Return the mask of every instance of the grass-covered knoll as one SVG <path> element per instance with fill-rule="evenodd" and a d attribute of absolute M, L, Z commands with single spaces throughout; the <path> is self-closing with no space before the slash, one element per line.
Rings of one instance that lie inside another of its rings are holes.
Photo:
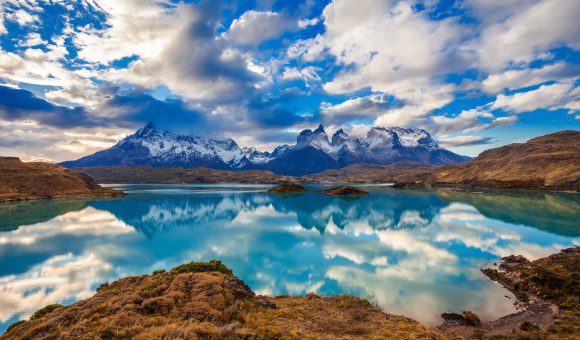
<path fill-rule="evenodd" d="M 269 189 L 267 193 L 280 194 L 295 194 L 304 193 L 308 191 L 305 187 L 299 184 L 293 183 L 285 183 Z"/>
<path fill-rule="evenodd" d="M 357 196 L 365 196 L 369 195 L 369 193 L 355 187 L 347 186 L 337 186 L 339 187 L 335 187 L 328 189 L 323 190 L 322 193 L 333 196 L 348 196 L 352 197 Z"/>
<path fill-rule="evenodd" d="M 123 278 L 100 290 L 92 297 L 69 306 L 56 309 L 40 317 L 16 324 L 3 335 L 1 339 L 110 339 L 123 338 L 146 339 L 193 339 L 198 338 L 221 339 L 225 338 L 238 339 L 338 339 L 430 339 L 445 338 L 443 334 L 423 326 L 409 318 L 384 313 L 366 300 L 351 296 L 320 297 L 313 294 L 303 297 L 282 296 L 274 298 L 258 296 L 242 281 L 231 274 L 231 270 L 218 261 L 195 262 L 179 266 L 170 271 L 147 275 Z"/>

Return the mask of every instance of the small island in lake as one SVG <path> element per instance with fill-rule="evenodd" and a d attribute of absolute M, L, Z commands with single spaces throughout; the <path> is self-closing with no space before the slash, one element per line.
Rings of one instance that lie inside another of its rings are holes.
<path fill-rule="evenodd" d="M 271 188 L 267 191 L 268 193 L 277 194 L 296 194 L 308 192 L 308 190 L 303 186 L 299 184 L 293 183 L 284 183 L 272 188 Z"/>
<path fill-rule="evenodd" d="M 369 193 L 355 187 L 349 186 L 337 186 L 339 187 L 335 187 L 328 189 L 322 190 L 322 193 L 332 196 L 343 196 L 352 197 L 367 196 L 370 194 Z"/>

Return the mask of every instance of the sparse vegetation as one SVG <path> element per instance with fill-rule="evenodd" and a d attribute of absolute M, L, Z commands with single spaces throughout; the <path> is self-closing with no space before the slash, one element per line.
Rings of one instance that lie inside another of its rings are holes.
<path fill-rule="evenodd" d="M 10 330 L 16 327 L 25 323 L 26 323 L 26 320 L 20 320 L 16 322 L 15 322 L 8 327 L 6 331 L 6 332 L 10 332 Z"/>
<path fill-rule="evenodd" d="M 165 269 L 159 269 L 154 271 L 153 271 L 152 275 L 154 275 L 161 274 L 166 272 Z"/>
<path fill-rule="evenodd" d="M 481 325 L 481 322 L 479 318 L 476 314 L 471 311 L 463 311 L 462 316 L 463 314 L 463 318 L 468 325 L 477 326 Z"/>
<path fill-rule="evenodd" d="M 34 320 L 39 318 L 52 312 L 57 309 L 65 307 L 63 305 L 57 304 L 52 304 L 46 306 L 32 314 L 32 317 L 31 315 L 30 320 Z"/>
<path fill-rule="evenodd" d="M 514 256 L 504 257 L 500 270 L 488 268 L 482 271 L 492 279 L 512 288 L 515 293 L 525 299 L 544 300 L 557 305 L 559 309 L 553 323 L 546 330 L 530 322 L 521 324 L 518 331 L 511 335 L 515 338 L 554 339 L 569 338 L 577 338 L 577 334 L 580 334 L 580 247 L 575 247 L 563 250 L 559 253 L 531 262 L 520 256 Z"/>
<path fill-rule="evenodd" d="M 105 290 L 110 287 L 110 286 L 109 282 L 105 282 L 98 286 L 96 290 L 98 292 Z"/>

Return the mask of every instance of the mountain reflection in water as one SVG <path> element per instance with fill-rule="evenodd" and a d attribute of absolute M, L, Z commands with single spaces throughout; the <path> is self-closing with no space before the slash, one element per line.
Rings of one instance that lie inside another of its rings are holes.
<path fill-rule="evenodd" d="M 532 258 L 544 256 L 579 242 L 579 202 L 576 195 L 536 193 L 500 193 L 470 194 L 444 190 L 416 191 L 367 186 L 370 196 L 349 200 L 312 193 L 297 196 L 281 197 L 263 193 L 264 187 L 230 186 L 141 186 L 125 186 L 132 194 L 119 199 L 94 201 L 78 200 L 26 202 L 13 205 L 0 205 L 0 309 L 0 330 L 50 303 L 69 303 L 90 296 L 100 283 L 129 275 L 139 275 L 194 260 L 221 259 L 257 293 L 273 295 L 315 292 L 326 295 L 347 293 L 371 298 L 388 312 L 406 315 L 431 325 L 437 324 L 441 312 L 473 310 L 485 320 L 513 311 L 511 294 L 490 281 L 479 272 L 481 266 L 513 253 Z"/>

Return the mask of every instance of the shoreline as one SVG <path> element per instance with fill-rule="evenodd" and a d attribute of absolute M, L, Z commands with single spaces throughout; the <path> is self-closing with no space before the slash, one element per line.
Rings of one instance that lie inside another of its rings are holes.
<path fill-rule="evenodd" d="M 127 194 L 119 190 L 115 190 L 115 192 L 109 192 L 101 194 L 86 194 L 64 195 L 59 195 L 47 197 L 45 196 L 32 196 L 26 197 L 8 198 L 4 198 L 0 197 L 0 204 L 9 203 L 26 202 L 31 201 L 54 200 L 78 199 L 83 198 L 113 198 L 126 196 Z"/>
<path fill-rule="evenodd" d="M 558 261 L 551 261 L 551 259 L 568 255 L 566 261 L 576 268 L 570 276 L 578 275 L 577 268 L 580 263 L 580 247 L 576 246 L 571 248 L 563 249 L 558 253 L 534 261 L 530 261 L 520 255 L 512 255 L 504 257 L 492 266 L 481 269 L 482 274 L 512 293 L 516 298 L 514 304 L 519 311 L 505 315 L 495 319 L 484 322 L 474 322 L 457 313 L 445 313 L 441 315 L 444 321 L 441 325 L 437 326 L 439 330 L 457 335 L 467 339 L 489 336 L 516 337 L 545 337 L 545 332 L 560 332 L 559 326 L 555 323 L 560 317 L 565 316 L 570 306 L 560 306 L 555 299 L 548 298 L 546 294 L 540 293 L 543 288 L 539 283 L 536 272 L 547 270 L 541 266 L 548 266 L 558 265 Z M 577 308 L 577 300 L 572 308 Z"/>
<path fill-rule="evenodd" d="M 578 296 L 573 295 L 579 283 L 574 281 L 580 265 L 580 247 L 576 246 L 531 262 L 521 256 L 509 256 L 502 258 L 499 265 L 481 269 L 482 274 L 513 292 L 522 310 L 482 323 L 476 315 L 467 311 L 462 314 L 442 313 L 443 323 L 436 327 L 427 327 L 412 319 L 402 316 L 385 313 L 368 300 L 344 294 L 330 297 L 324 297 L 313 294 L 292 297 L 286 295 L 274 297 L 256 295 L 245 283 L 233 275 L 232 271 L 218 261 L 188 263 L 174 268 L 170 271 L 160 270 L 148 275 L 125 277 L 114 282 L 101 285 L 94 296 L 67 306 L 49 306 L 47 311 L 40 310 L 30 321 L 18 322 L 10 327 L 0 338 L 21 338 L 34 335 L 36 330 L 58 329 L 62 333 L 68 326 L 72 332 L 81 323 L 86 331 L 100 330 L 102 336 L 104 326 L 122 319 L 120 314 L 128 305 L 133 316 L 145 323 L 152 317 L 163 324 L 169 323 L 178 328 L 190 327 L 192 322 L 210 323 L 207 336 L 254 336 L 261 339 L 272 335 L 298 337 L 333 337 L 341 334 L 353 338 L 382 338 L 388 329 L 389 335 L 398 334 L 395 338 L 406 338 L 411 337 L 444 339 L 457 337 L 472 338 L 487 336 L 501 336 L 505 338 L 515 338 L 519 336 L 544 336 L 552 334 L 567 334 L 570 324 L 575 325 L 580 317 L 574 314 L 578 306 Z M 207 313 L 221 315 L 228 309 L 221 309 L 223 305 L 209 297 L 216 293 L 208 293 L 208 289 L 229 296 L 230 304 L 242 303 L 235 320 L 207 319 Z M 147 328 L 119 328 L 105 330 L 115 336 L 130 335 L 148 335 L 162 336 L 169 325 L 150 334 Z M 562 282 L 572 282 L 571 290 L 566 292 L 552 291 L 553 279 L 558 287 Z M 63 328 L 61 324 L 67 315 L 79 315 L 86 315 Z M 201 294 L 186 304 L 181 301 L 191 289 Z M 182 321 L 185 305 L 198 311 L 188 317 Z M 300 319 L 304 314 L 317 316 L 306 325 Z M 96 313 L 92 310 L 97 306 L 107 305 L 107 313 Z M 563 274 L 552 278 L 550 270 L 561 267 Z M 207 281 L 202 288 L 193 288 L 199 281 Z M 362 313 L 371 317 L 361 319 L 356 316 Z M 340 315 L 340 323 L 333 319 L 336 315 Z M 148 287 L 156 287 L 153 294 Z M 349 333 L 353 329 L 357 329 L 356 333 Z M 291 328 L 295 333 L 288 333 Z M 203 302 L 203 307 L 197 305 Z"/>

